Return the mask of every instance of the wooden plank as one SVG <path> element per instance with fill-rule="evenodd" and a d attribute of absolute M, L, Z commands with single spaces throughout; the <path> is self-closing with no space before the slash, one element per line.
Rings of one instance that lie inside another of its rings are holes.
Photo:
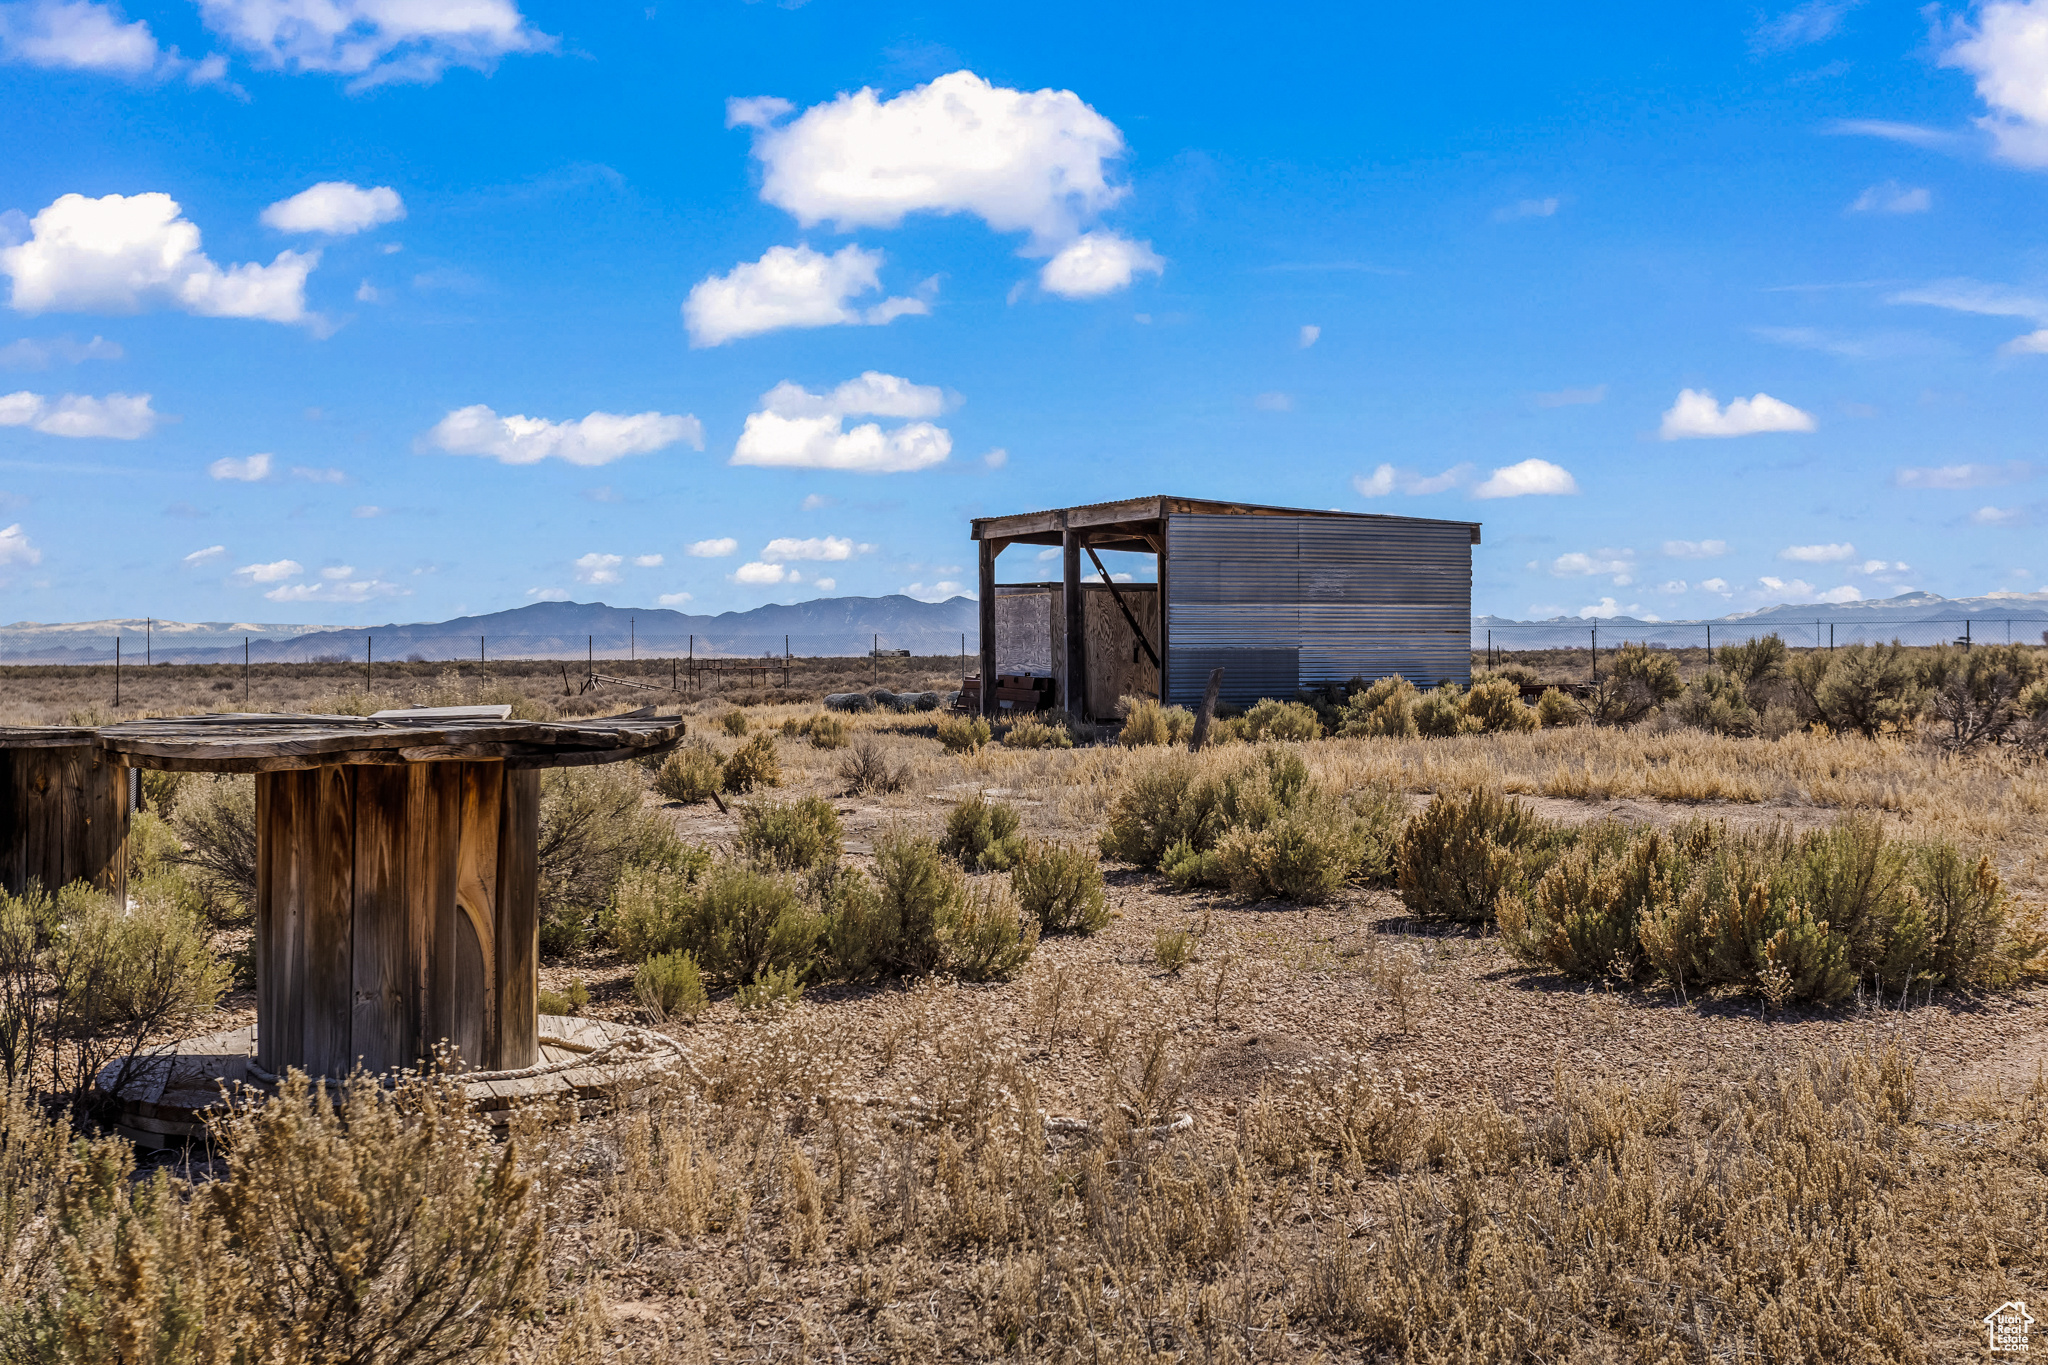
<path fill-rule="evenodd" d="M 87 878 L 100 888 L 125 901 L 126 893 L 127 771 L 95 748 L 82 746 L 78 750 L 81 760 L 82 786 L 80 810 L 80 861 L 74 874 Z"/>
<path fill-rule="evenodd" d="M 323 767 L 302 778 L 311 805 L 298 826 L 301 838 L 309 841 L 302 854 L 309 872 L 305 909 L 304 1064 L 309 1074 L 340 1078 L 354 1069 L 355 1054 L 352 1046 L 354 809 L 353 787 L 348 768 Z"/>
<path fill-rule="evenodd" d="M 0 890 L 19 896 L 26 879 L 25 862 L 27 843 L 20 784 L 22 767 L 26 760 L 25 753 L 12 749 L 0 749 Z"/>
<path fill-rule="evenodd" d="M 419 937 L 419 995 L 415 1009 L 421 1021 L 420 1056 L 428 1059 L 438 1044 L 454 1044 L 457 1030 L 453 1010 L 457 969 L 457 921 L 462 917 L 457 905 L 463 774 L 459 766 L 438 764 L 413 766 L 411 776 L 408 858 L 408 890 L 414 898 L 408 917 Z"/>
<path fill-rule="evenodd" d="M 265 1070 L 281 1075 L 289 1065 L 303 1065 L 304 1030 L 302 1013 L 304 868 L 298 823 L 306 775 L 294 772 L 257 776 L 259 873 L 257 931 L 258 967 L 258 1061 Z"/>
<path fill-rule="evenodd" d="M 500 1070 L 532 1066 L 537 1059 L 538 925 L 537 849 L 539 833 L 540 776 L 536 770 L 504 772 L 497 858 L 495 941 L 498 949 L 494 975 L 496 1038 L 494 1066 Z"/>
<path fill-rule="evenodd" d="M 450 994 L 451 1038 L 470 1067 L 488 1067 L 496 1031 L 494 1015 L 496 958 L 495 935 L 499 838 L 505 769 L 498 763 L 461 764 L 461 812 L 456 893 L 455 969 Z"/>
<path fill-rule="evenodd" d="M 354 784 L 355 836 L 353 873 L 351 1047 L 362 1066 L 376 1073 L 411 1065 L 417 1057 L 419 1032 L 413 1013 L 417 993 L 410 988 L 417 974 L 412 959 L 416 937 L 412 931 L 407 881 L 408 808 L 413 779 L 411 769 L 363 766 L 346 770 Z"/>
<path fill-rule="evenodd" d="M 1089 673 L 1088 681 L 1090 714 L 1100 719 L 1113 715 L 1122 696 L 1155 696 L 1158 686 L 1158 669 L 1137 645 L 1123 614 L 1104 592 L 1084 587 Z M 1148 590 L 1128 592 L 1124 602 L 1146 634 L 1157 631 L 1158 593 Z"/>

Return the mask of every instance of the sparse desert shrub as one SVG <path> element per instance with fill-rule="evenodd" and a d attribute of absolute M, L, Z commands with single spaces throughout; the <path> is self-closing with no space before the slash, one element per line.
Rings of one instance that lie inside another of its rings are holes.
<path fill-rule="evenodd" d="M 1635 975 L 1644 968 L 1682 988 L 1720 985 L 1758 992 L 1775 1002 L 1840 1000 L 1863 978 L 1895 994 L 1930 984 L 1978 988 L 2010 984 L 2019 927 L 2012 923 L 2003 888 L 1987 858 L 1970 859 L 1945 842 L 1908 843 L 1890 839 L 1876 820 L 1850 817 L 1827 829 L 1795 836 L 1782 829 L 1732 835 L 1724 826 L 1696 823 L 1671 835 L 1610 826 L 1582 837 L 1556 860 L 1526 901 L 1502 900 L 1502 936 L 1518 958 L 1582 978 Z"/>
<path fill-rule="evenodd" d="M 1119 707 L 1125 717 L 1117 742 L 1126 747 L 1185 744 L 1192 735 L 1195 715 L 1184 707 L 1164 706 L 1155 698 L 1128 696 L 1121 699 Z"/>
<path fill-rule="evenodd" d="M 812 795 L 790 803 L 757 803 L 742 810 L 737 844 L 741 854 L 764 867 L 782 872 L 801 872 L 836 864 L 841 856 L 843 835 L 840 821 L 830 802 Z"/>
<path fill-rule="evenodd" d="M 1041 933 L 1038 921 L 1024 917 L 1009 887 L 994 879 L 981 881 L 968 887 L 945 931 L 947 969 L 963 980 L 978 982 L 1008 980 L 1020 971 L 1035 950 Z"/>
<path fill-rule="evenodd" d="M 695 956 L 687 951 L 658 953 L 646 959 L 636 969 L 633 983 L 635 996 L 657 1022 L 679 1019 L 694 1023 L 708 1006 L 708 997 Z"/>
<path fill-rule="evenodd" d="M 735 994 L 735 1004 L 743 1014 L 754 1014 L 794 1006 L 800 1001 L 804 990 L 799 971 L 793 964 L 780 969 L 768 969 L 751 981 L 741 984 Z"/>
<path fill-rule="evenodd" d="M 867 794 L 887 794 L 899 791 L 908 783 L 908 768 L 891 764 L 882 745 L 871 737 L 862 737 L 840 760 L 837 773 L 853 792 Z"/>
<path fill-rule="evenodd" d="M 814 747 L 823 750 L 835 750 L 846 747 L 849 739 L 849 728 L 841 718 L 826 714 L 820 714 L 810 718 L 806 730 L 807 736 Z"/>
<path fill-rule="evenodd" d="M 161 1167 L 149 1180 L 135 1179 L 133 1150 L 121 1139 L 76 1142 L 63 1150 L 44 1213 L 5 1313 L 8 1357 L 69 1364 L 119 1361 L 142 1365 L 224 1365 L 244 1361 L 502 1361 L 522 1323 L 538 1313 L 546 1286 L 544 1212 L 517 1142 L 499 1145 L 471 1114 L 457 1081 L 436 1077 L 406 1079 L 387 1091 L 376 1077 L 360 1073 L 348 1082 L 343 1106 L 294 1073 L 269 1102 L 234 1108 L 213 1132 L 225 1171 L 196 1190 Z"/>
<path fill-rule="evenodd" d="M 536 997 L 538 1012 L 543 1015 L 568 1016 L 578 1014 L 587 1006 L 590 997 L 587 986 L 583 980 L 578 978 L 571 981 L 566 991 L 558 992 L 545 988 L 539 990 Z"/>
<path fill-rule="evenodd" d="M 1907 726 L 1920 708 L 1922 697 L 1910 651 L 1896 642 L 1889 645 L 1850 644 L 1830 651 L 1814 650 L 1794 660 L 1787 669 L 1794 700 L 1807 721 L 1818 720 L 1835 732 L 1855 731 L 1868 737 Z"/>
<path fill-rule="evenodd" d="M 1178 976 L 1194 959 L 1198 943 L 1198 937 L 1188 928 L 1164 927 L 1155 932 L 1154 962 L 1165 974 Z"/>
<path fill-rule="evenodd" d="M 629 868 L 651 866 L 698 870 L 709 864 L 708 851 L 684 843 L 666 822 L 642 806 L 644 789 L 639 771 L 628 763 L 587 767 L 551 769 L 541 773 L 538 854 L 540 929 L 542 950 L 551 957 L 574 953 L 586 946 L 592 927 L 611 901 L 614 888 Z"/>
<path fill-rule="evenodd" d="M 214 954 L 201 921 L 174 901 L 138 892 L 127 905 L 81 882 L 49 895 L 33 882 L 19 897 L 0 893 L 0 1084 L 26 1078 L 43 1054 L 48 1073 L 76 1104 L 84 1102 L 97 1071 L 110 1060 L 136 1057 L 146 1036 L 185 1031 L 212 1010 L 230 980 L 226 965 Z"/>
<path fill-rule="evenodd" d="M 196 774 L 149 769 L 144 769 L 141 774 L 142 804 L 145 809 L 168 821 L 172 819 L 184 789 L 195 779 Z"/>
<path fill-rule="evenodd" d="M 1024 913 L 1035 921 L 1044 933 L 1071 931 L 1093 934 L 1110 922 L 1099 861 L 1085 850 L 1071 845 L 1046 843 L 1032 846 L 1027 856 L 1012 873 L 1011 886 Z"/>
<path fill-rule="evenodd" d="M 1323 734 L 1322 725 L 1313 707 L 1298 701 L 1282 701 L 1265 697 L 1256 703 L 1244 714 L 1245 738 L 1254 741 L 1305 741 L 1319 739 Z"/>
<path fill-rule="evenodd" d="M 977 793 L 953 808 L 948 815 L 945 832 L 939 844 L 940 851 L 957 862 L 966 870 L 988 872 L 1009 870 L 1023 858 L 1028 844 L 1020 832 L 1021 819 L 1016 808 L 998 800 L 990 800 Z"/>
<path fill-rule="evenodd" d="M 1717 670 L 1710 670 L 1689 685 L 1669 709 L 1674 717 L 1686 724 L 1718 734 L 1739 737 L 1755 734 L 1760 720 L 1749 700 L 1748 694 L 1735 680 Z"/>
<path fill-rule="evenodd" d="M 936 736 L 948 754 L 972 752 L 988 744 L 992 736 L 992 731 L 986 719 L 979 716 L 946 716 L 937 721 Z"/>
<path fill-rule="evenodd" d="M 204 898 L 208 918 L 221 925 L 239 923 L 253 913 L 256 880 L 255 780 L 252 775 L 193 775 L 182 787 L 170 825 L 185 848 L 178 860 L 188 867 Z"/>
<path fill-rule="evenodd" d="M 947 862 L 933 841 L 893 832 L 875 843 L 875 883 L 872 902 L 866 905 L 858 894 L 847 899 L 860 909 L 861 921 L 857 950 L 848 949 L 844 958 L 857 972 L 871 970 L 897 975 L 922 976 L 936 969 L 944 958 L 946 937 L 965 900 L 966 885 L 958 869 Z"/>
<path fill-rule="evenodd" d="M 1463 689 L 1456 683 L 1445 683 L 1420 695 L 1413 707 L 1412 714 L 1417 733 L 1424 737 L 1441 738 L 1477 733 L 1481 722 L 1465 712 Z"/>
<path fill-rule="evenodd" d="M 2022 718 L 2016 729 L 2016 738 L 2023 747 L 2036 753 L 2048 752 L 2048 677 L 2031 685 L 2017 700 Z"/>
<path fill-rule="evenodd" d="M 1070 729 L 1064 722 L 1050 723 L 1034 715 L 1026 715 L 1012 722 L 1000 741 L 1004 747 L 1015 749 L 1071 749 L 1075 743 Z"/>
<path fill-rule="evenodd" d="M 1509 680 L 1497 677 L 1475 682 L 1466 694 L 1463 703 L 1466 714 L 1479 723 L 1480 730 L 1485 733 L 1524 733 L 1537 729 L 1540 723 L 1535 711 L 1521 702 L 1519 685 Z"/>
<path fill-rule="evenodd" d="M 2023 645 L 1961 647 L 1950 645 L 1920 654 L 1916 659 L 1917 685 L 1924 696 L 1924 732 L 1944 748 L 1957 753 L 1983 745 L 2001 743 L 2026 719 L 2027 711 L 2020 701 L 2041 674 L 2035 651 Z"/>
<path fill-rule="evenodd" d="M 662 868 L 638 868 L 629 870 L 616 885 L 604 926 L 612 942 L 627 960 L 638 962 L 663 953 L 680 950 L 693 942 L 691 922 L 694 917 L 701 876 L 709 868 L 708 857 L 704 869 L 671 870 Z"/>
<path fill-rule="evenodd" d="M 1521 850 L 1539 835 L 1539 823 L 1522 802 L 1511 800 L 1492 788 L 1481 788 L 1461 798 L 1439 792 L 1422 814 L 1409 821 L 1398 846 L 1397 880 L 1404 903 L 1417 917 L 1479 924 L 1491 919 L 1501 895 L 1518 893 L 1524 884 Z"/>
<path fill-rule="evenodd" d="M 1577 701 L 1553 685 L 1546 689 L 1539 699 L 1535 709 L 1541 728 L 1559 728 L 1580 725 L 1586 720 L 1586 713 Z"/>
<path fill-rule="evenodd" d="M 729 736 L 740 739 L 749 733 L 750 725 L 749 718 L 743 710 L 734 707 L 720 715 L 715 723 Z"/>
<path fill-rule="evenodd" d="M 1418 733 L 1414 711 L 1420 695 L 1414 684 L 1404 677 L 1388 676 L 1377 680 L 1347 701 L 1338 732 L 1345 737 L 1414 738 Z"/>
<path fill-rule="evenodd" d="M 767 970 L 793 967 L 801 973 L 811 968 L 825 925 L 788 879 L 750 867 L 729 863 L 714 867 L 699 886 L 677 946 L 690 950 L 707 978 L 736 983 L 751 982 Z"/>
<path fill-rule="evenodd" d="M 1676 657 L 1667 651 L 1653 650 L 1639 642 L 1629 642 L 1614 650 L 1598 681 L 1588 709 L 1600 724 L 1615 726 L 1632 725 L 1660 706 L 1677 699 L 1685 688 Z"/>
<path fill-rule="evenodd" d="M 779 787 L 781 780 L 780 761 L 773 736 L 765 732 L 756 735 L 735 749 L 724 762 L 720 784 L 724 791 L 743 794 L 759 787 Z"/>
<path fill-rule="evenodd" d="M 695 804 L 710 800 L 721 789 L 723 778 L 722 763 L 714 751 L 700 741 L 679 746 L 665 757 L 656 771 L 653 782 L 654 791 L 666 800 L 684 804 Z"/>
<path fill-rule="evenodd" d="M 1141 765 L 1126 779 L 1113 799 L 1099 847 L 1104 858 L 1132 863 L 1148 871 L 1159 869 L 1166 851 L 1183 842 L 1203 848 L 1211 847 L 1220 828 L 1217 804 L 1221 788 L 1207 779 L 1204 760 L 1184 753 L 1170 753 Z"/>
<path fill-rule="evenodd" d="M 1786 678 L 1789 654 L 1781 637 L 1774 633 L 1736 644 L 1725 645 L 1716 652 L 1718 669 L 1743 689 L 1752 709 L 1761 711 L 1768 703 L 1771 686 Z"/>
<path fill-rule="evenodd" d="M 1222 879 L 1236 895 L 1257 899 L 1275 897 L 1306 903 L 1324 900 L 1347 882 L 1362 856 L 1356 826 L 1339 807 L 1318 802 L 1292 804 L 1257 827 L 1238 825 L 1227 830 L 1218 840 L 1205 871 Z M 1183 879 L 1193 875 L 1193 870 L 1181 865 Z"/>

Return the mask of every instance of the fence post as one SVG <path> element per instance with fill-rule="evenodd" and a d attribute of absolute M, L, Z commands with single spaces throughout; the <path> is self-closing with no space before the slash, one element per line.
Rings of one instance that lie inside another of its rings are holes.
<path fill-rule="evenodd" d="M 372 636 L 366 634 L 365 691 L 367 695 L 372 689 Z"/>
<path fill-rule="evenodd" d="M 479 657 L 480 667 L 484 666 L 486 662 L 485 649 L 485 636 L 480 634 L 479 641 Z"/>
<path fill-rule="evenodd" d="M 786 689 L 789 685 L 790 663 L 790 637 L 785 635 L 785 663 L 783 685 Z"/>
<path fill-rule="evenodd" d="M 116 641 L 114 679 L 114 696 L 113 705 L 118 709 L 120 702 L 121 644 L 121 637 L 117 634 Z"/>
<path fill-rule="evenodd" d="M 249 702 L 249 637 L 245 637 L 245 707 Z"/>
<path fill-rule="evenodd" d="M 1591 627 L 1591 683 L 1597 686 L 1598 675 L 1597 670 L 1597 623 Z"/>

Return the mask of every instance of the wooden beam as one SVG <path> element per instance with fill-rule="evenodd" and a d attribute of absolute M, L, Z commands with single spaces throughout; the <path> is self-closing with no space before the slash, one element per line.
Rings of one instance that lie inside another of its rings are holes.
<path fill-rule="evenodd" d="M 1156 669 L 1160 664 L 1160 659 L 1093 547 L 1089 545 L 1087 552 L 1120 611 L 1131 628 L 1140 645 Z"/>
<path fill-rule="evenodd" d="M 980 697 L 981 712 L 985 717 L 993 714 L 995 705 L 996 597 L 995 569 L 996 559 L 1002 548 L 1001 542 L 985 539 L 979 544 L 978 589 L 978 606 Z"/>
<path fill-rule="evenodd" d="M 1080 557 L 1084 547 L 1082 531 L 1069 526 L 1063 538 L 1062 567 L 1064 633 L 1064 657 L 1062 706 L 1072 715 L 1084 717 L 1086 710 L 1086 650 L 1084 617 L 1080 585 Z"/>

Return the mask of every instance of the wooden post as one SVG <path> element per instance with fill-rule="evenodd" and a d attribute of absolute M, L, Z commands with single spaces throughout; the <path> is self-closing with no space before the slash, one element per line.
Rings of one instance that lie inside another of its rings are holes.
<path fill-rule="evenodd" d="M 114 692 L 113 705 L 118 709 L 120 702 L 121 641 L 117 634 L 116 642 L 114 680 Z"/>
<path fill-rule="evenodd" d="M 1071 715 L 1085 719 L 1087 708 L 1085 618 L 1082 604 L 1080 563 L 1083 546 L 1083 533 L 1075 527 L 1062 529 L 1062 582 L 1064 629 L 1064 656 L 1062 668 L 1062 706 Z"/>
<path fill-rule="evenodd" d="M 372 689 L 372 637 L 366 633 L 365 693 L 369 693 Z"/>
<path fill-rule="evenodd" d="M 245 636 L 245 708 L 249 701 L 249 638 Z"/>
<path fill-rule="evenodd" d="M 978 584 L 978 627 L 979 631 L 980 707 L 982 716 L 993 716 L 995 707 L 996 595 L 995 572 L 996 559 L 1002 548 L 999 542 L 984 540 L 979 543 Z"/>
<path fill-rule="evenodd" d="M 1199 751 L 1206 743 L 1220 691 L 1224 670 L 1221 666 L 1211 670 L 1203 698 L 1197 711 L 1190 746 L 1191 751 Z"/>

